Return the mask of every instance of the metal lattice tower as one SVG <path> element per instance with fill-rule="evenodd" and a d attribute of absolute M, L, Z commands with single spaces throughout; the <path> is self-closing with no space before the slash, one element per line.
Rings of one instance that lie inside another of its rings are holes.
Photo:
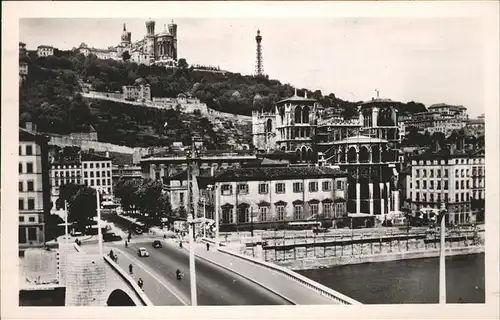
<path fill-rule="evenodd" d="M 257 35 L 255 38 L 257 46 L 256 53 L 256 66 L 255 71 L 256 75 L 264 75 L 263 59 L 262 54 L 262 47 L 261 45 L 262 37 L 260 34 L 260 30 L 257 30 Z"/>

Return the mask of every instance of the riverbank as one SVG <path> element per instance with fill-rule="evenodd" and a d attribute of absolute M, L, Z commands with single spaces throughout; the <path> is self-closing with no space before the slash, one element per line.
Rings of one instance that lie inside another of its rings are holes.
<path fill-rule="evenodd" d="M 278 261 L 273 261 L 278 265 L 289 268 L 295 271 L 298 270 L 307 270 L 323 268 L 337 266 L 369 263 L 416 259 L 439 257 L 440 249 L 427 249 L 429 250 L 408 251 L 354 256 L 343 256 L 306 258 L 300 260 Z M 463 247 L 446 248 L 446 256 L 454 256 L 475 254 L 484 253 L 484 246 L 469 246 Z"/>

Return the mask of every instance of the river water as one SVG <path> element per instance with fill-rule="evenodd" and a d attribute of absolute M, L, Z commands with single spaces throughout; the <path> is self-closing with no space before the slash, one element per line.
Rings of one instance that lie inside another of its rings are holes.
<path fill-rule="evenodd" d="M 365 304 L 433 303 L 439 303 L 439 258 L 417 259 L 338 266 L 320 269 L 297 271 L 303 275 Z M 446 257 L 447 303 L 485 303 L 485 265 L 484 253 L 476 254 Z"/>

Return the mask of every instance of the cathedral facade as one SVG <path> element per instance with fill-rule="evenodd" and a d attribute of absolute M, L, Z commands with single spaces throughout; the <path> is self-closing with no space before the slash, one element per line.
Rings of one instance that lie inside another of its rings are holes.
<path fill-rule="evenodd" d="M 123 56 L 128 54 L 130 60 L 139 64 L 152 65 L 160 65 L 172 67 L 176 66 L 178 57 L 177 54 L 177 25 L 173 22 L 167 25 L 164 25 L 164 29 L 158 33 L 155 32 L 156 23 L 152 19 L 145 22 L 146 29 L 146 33 L 143 38 L 137 41 L 133 42 L 131 32 L 127 31 L 125 23 L 123 26 L 123 30 L 121 35 L 120 42 L 117 46 L 104 49 L 89 48 L 86 44 L 82 43 L 78 49 L 83 55 L 94 54 L 101 59 L 111 59 L 122 60 Z"/>

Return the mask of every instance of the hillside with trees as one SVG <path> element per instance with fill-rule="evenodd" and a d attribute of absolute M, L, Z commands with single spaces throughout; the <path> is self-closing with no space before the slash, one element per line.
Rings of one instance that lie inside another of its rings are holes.
<path fill-rule="evenodd" d="M 230 72 L 211 72 L 190 67 L 185 59 L 179 59 L 178 68 L 139 65 L 132 62 L 99 59 L 94 55 L 85 56 L 76 52 L 56 50 L 54 56 L 38 57 L 31 51 L 25 59 L 28 64 L 29 75 L 26 82 L 20 89 L 20 122 L 34 121 L 42 132 L 65 134 L 81 130 L 88 125 L 93 125 L 98 133 L 100 141 L 135 146 L 164 144 L 170 141 L 188 141 L 187 133 L 195 131 L 202 137 L 210 137 L 210 145 L 215 148 L 222 144 L 210 126 L 210 122 L 200 116 L 189 117 L 174 111 L 162 110 L 147 110 L 143 107 L 123 104 L 109 101 L 90 101 L 80 96 L 81 84 L 91 84 L 94 90 L 114 92 L 120 91 L 123 85 L 133 84 L 136 79 L 143 78 L 150 84 L 152 97 L 176 97 L 181 93 L 198 98 L 212 109 L 235 114 L 250 115 L 253 107 L 253 99 L 256 94 L 262 95 L 257 107 L 270 108 L 276 101 L 293 95 L 294 89 L 291 85 L 261 76 L 248 76 Z M 301 89 L 299 94 L 303 95 L 306 90 L 309 96 L 316 98 L 327 111 L 340 111 L 347 117 L 355 115 L 357 102 L 350 102 L 339 99 L 332 93 L 324 94 L 319 90 Z M 425 111 L 425 105 L 412 102 L 400 106 L 402 113 Z M 163 129 L 166 121 L 170 127 L 167 137 Z"/>

